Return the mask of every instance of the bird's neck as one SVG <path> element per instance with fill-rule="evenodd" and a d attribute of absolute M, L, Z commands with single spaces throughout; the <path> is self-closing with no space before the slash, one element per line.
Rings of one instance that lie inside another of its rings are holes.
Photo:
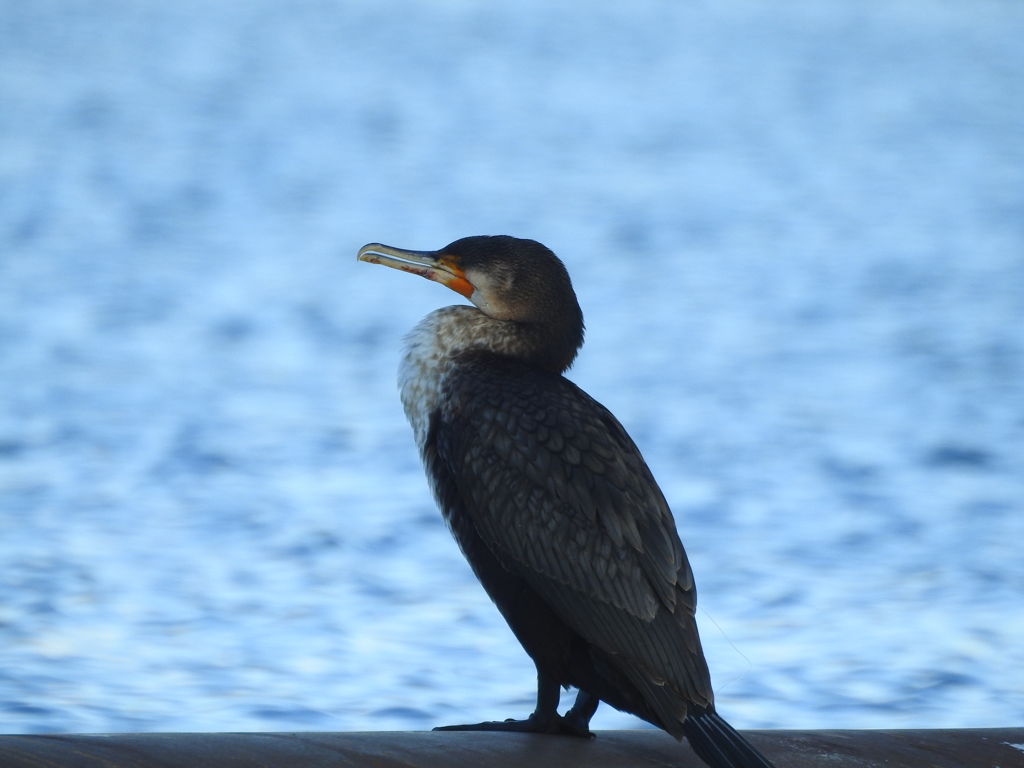
<path fill-rule="evenodd" d="M 451 306 L 429 313 L 405 338 L 405 350 L 399 371 L 399 383 L 403 405 L 421 450 L 425 444 L 431 416 L 443 403 L 446 379 L 458 364 L 459 356 L 467 352 L 488 352 L 517 359 L 529 365 L 559 373 L 569 366 L 582 340 L 582 327 L 575 342 L 562 342 L 562 347 L 572 344 L 572 350 L 552 349 L 559 337 L 541 325 L 494 319 L 472 306 Z"/>

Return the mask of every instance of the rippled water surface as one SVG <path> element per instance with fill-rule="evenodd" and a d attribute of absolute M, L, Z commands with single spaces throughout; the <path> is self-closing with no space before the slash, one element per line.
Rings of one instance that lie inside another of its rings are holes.
<path fill-rule="evenodd" d="M 570 377 L 617 413 L 641 447 L 672 504 L 701 589 L 700 621 L 723 713 L 739 727 L 1011 726 L 1024 718 L 1024 6 L 1016 2 L 454 2 L 5 2 L 0 5 L 0 731 L 395 729 L 525 715 L 533 705 L 533 668 L 463 562 L 431 502 L 393 384 L 402 334 L 429 310 L 458 298 L 437 285 L 353 260 L 365 241 L 431 249 L 466 234 L 509 233 L 543 240 L 567 261 L 588 319 L 588 343 Z M 602 708 L 597 727 L 630 727 L 638 721 Z"/>

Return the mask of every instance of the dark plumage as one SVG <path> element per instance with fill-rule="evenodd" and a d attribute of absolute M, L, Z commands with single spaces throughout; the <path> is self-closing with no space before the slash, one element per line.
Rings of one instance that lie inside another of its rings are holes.
<path fill-rule="evenodd" d="M 471 237 L 434 252 L 405 251 L 374 243 L 361 249 L 359 258 L 423 275 L 466 295 L 477 307 L 449 307 L 430 314 L 410 335 L 400 375 L 402 397 L 441 511 L 472 568 L 538 669 L 538 709 L 526 720 L 451 726 L 447 729 L 502 730 L 589 735 L 588 722 L 601 701 L 645 719 L 679 739 L 685 735 L 698 755 L 714 768 L 764 768 L 770 764 L 715 712 L 711 685 L 694 618 L 696 598 L 692 574 L 667 503 L 635 444 L 610 412 L 562 376 L 583 343 L 583 319 L 566 270 L 554 254 L 537 242 L 506 237 Z M 556 713 L 560 685 L 579 688 L 578 700 L 564 717 Z"/>

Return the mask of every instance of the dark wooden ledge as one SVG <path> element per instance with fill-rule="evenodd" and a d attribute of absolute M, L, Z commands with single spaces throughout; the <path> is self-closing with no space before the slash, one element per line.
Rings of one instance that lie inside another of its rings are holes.
<path fill-rule="evenodd" d="M 465 766 L 500 768 L 705 768 L 689 749 L 658 730 L 602 731 L 590 741 L 561 737 L 490 733 L 416 732 L 312 733 L 196 733 L 0 735 L 0 768 L 380 768 L 458 768 Z M 744 731 L 749 740 L 780 768 L 876 768 L 1024 768 L 1024 728 L 924 730 L 894 730 Z"/>

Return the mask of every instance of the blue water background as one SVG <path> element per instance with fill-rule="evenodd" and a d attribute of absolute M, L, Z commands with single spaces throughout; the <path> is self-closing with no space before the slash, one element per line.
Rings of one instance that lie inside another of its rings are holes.
<path fill-rule="evenodd" d="M 365 241 L 432 249 L 467 234 L 508 233 L 545 241 L 569 264 L 587 319 L 588 342 L 570 377 L 617 414 L 643 450 L 673 507 L 699 583 L 701 628 L 724 715 L 739 727 L 945 727 L 1021 725 L 1024 713 L 1024 4 L 1007 0 L 824 0 L 820 2 L 460 0 L 0 1 L 0 732 L 400 729 L 526 715 L 534 698 L 533 668 L 466 567 L 431 502 L 394 385 L 401 335 L 429 310 L 459 299 L 436 284 L 353 260 Z M 602 707 L 594 725 L 632 728 L 638 721 Z"/>

